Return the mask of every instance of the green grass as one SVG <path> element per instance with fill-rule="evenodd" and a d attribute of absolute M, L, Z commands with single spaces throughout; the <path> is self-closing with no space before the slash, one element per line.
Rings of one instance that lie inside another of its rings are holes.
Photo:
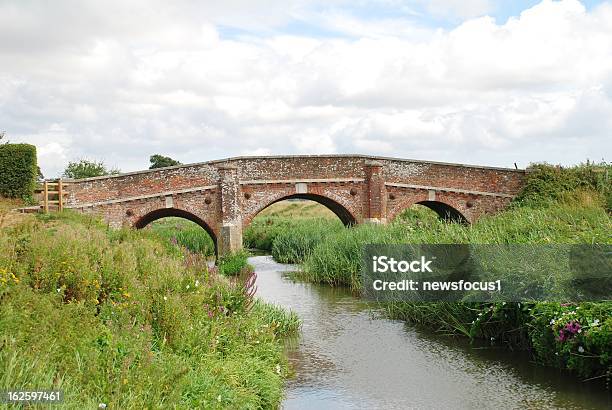
<path fill-rule="evenodd" d="M 239 280 L 229 280 L 208 270 L 205 259 L 168 243 L 151 231 L 109 230 L 98 221 L 67 212 L 37 218 L 31 217 L 0 232 L 0 389 L 62 389 L 65 394 L 64 409 L 96 408 L 103 402 L 110 408 L 132 409 L 151 408 L 277 408 L 282 398 L 283 378 L 289 373 L 281 342 L 284 333 L 296 330 L 300 323 L 294 315 L 260 302 L 251 305 Z"/>
<path fill-rule="evenodd" d="M 147 229 L 151 230 L 157 235 L 169 241 L 174 244 L 184 247 L 191 252 L 201 254 L 207 256 L 213 256 L 215 253 L 214 243 L 211 237 L 202 227 L 195 223 L 185 219 L 176 217 L 168 217 L 152 222 Z"/>
<path fill-rule="evenodd" d="M 244 269 L 249 269 L 249 266 L 247 262 L 249 254 L 246 251 L 242 250 L 236 252 L 224 255 L 219 258 L 217 265 L 219 271 L 222 275 L 229 276 L 236 276 L 240 274 Z"/>
<path fill-rule="evenodd" d="M 305 247 L 303 243 L 298 243 L 299 239 L 293 239 L 293 232 L 297 233 L 296 237 L 301 235 L 304 240 L 309 240 L 306 236 L 313 235 L 317 236 L 317 232 L 325 233 L 330 229 L 337 229 L 343 225 L 334 213 L 324 206 L 312 201 L 281 201 L 263 210 L 243 232 L 243 243 L 246 248 L 263 250 L 273 252 L 274 242 L 277 237 L 282 234 L 283 238 L 277 246 L 275 258 L 281 261 L 287 261 L 297 262 L 303 259 Z M 297 249 L 294 252 L 292 245 Z"/>

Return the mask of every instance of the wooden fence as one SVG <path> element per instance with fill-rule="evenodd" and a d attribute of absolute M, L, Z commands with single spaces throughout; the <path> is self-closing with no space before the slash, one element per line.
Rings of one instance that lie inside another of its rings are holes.
<path fill-rule="evenodd" d="M 35 191 L 41 195 L 40 205 L 43 212 L 47 213 L 51 210 L 63 211 L 66 201 L 65 197 L 69 194 L 66 189 L 68 184 L 60 179 L 54 181 L 44 181 L 40 187 Z"/>

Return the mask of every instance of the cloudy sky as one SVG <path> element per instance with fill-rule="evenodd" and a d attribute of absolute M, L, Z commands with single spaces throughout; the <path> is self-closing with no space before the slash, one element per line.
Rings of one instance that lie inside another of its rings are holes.
<path fill-rule="evenodd" d="M 0 0 L 0 127 L 12 142 L 31 142 L 38 147 L 39 161 L 46 176 L 58 176 L 68 161 L 84 158 L 95 159 L 126 171 L 148 168 L 148 156 L 159 152 L 186 163 L 242 155 L 337 153 L 355 153 L 512 167 L 515 161 L 521 168 L 535 161 L 570 164 L 587 160 L 612 160 L 612 3 L 592 1 L 410 0 L 349 0 L 99 1 Z"/>

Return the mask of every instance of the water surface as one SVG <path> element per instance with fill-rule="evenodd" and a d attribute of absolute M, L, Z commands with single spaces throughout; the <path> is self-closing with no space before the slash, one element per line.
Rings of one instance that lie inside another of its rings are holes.
<path fill-rule="evenodd" d="M 511 352 L 502 348 L 476 348 L 462 339 L 444 337 L 417 330 L 401 322 L 381 318 L 362 301 L 352 296 L 348 290 L 293 281 L 287 272 L 296 267 L 276 263 L 268 255 L 249 258 L 257 273 L 258 296 L 265 300 L 295 311 L 303 321 L 301 333 L 297 338 L 288 341 L 287 351 L 296 375 L 286 383 L 286 398 L 283 403 L 284 409 L 410 409 L 495 409 L 517 408 L 612 409 L 612 398 L 600 385 L 585 384 L 563 372 L 533 364 L 525 355 Z"/>

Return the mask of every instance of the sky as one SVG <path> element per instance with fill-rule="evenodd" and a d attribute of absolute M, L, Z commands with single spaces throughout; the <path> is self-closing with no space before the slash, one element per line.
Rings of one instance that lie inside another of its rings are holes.
<path fill-rule="evenodd" d="M 125 172 L 148 168 L 151 154 L 161 154 L 188 163 L 245 155 L 325 154 L 361 154 L 507 167 L 525 167 L 534 161 L 568 165 L 589 161 L 612 160 L 612 3 L 595 1 L 407 0 L 282 0 L 166 1 L 0 0 L 0 129 L 10 141 L 36 144 L 41 168 L 46 177 L 59 176 L 68 162 L 83 159 L 102 161 Z"/>

